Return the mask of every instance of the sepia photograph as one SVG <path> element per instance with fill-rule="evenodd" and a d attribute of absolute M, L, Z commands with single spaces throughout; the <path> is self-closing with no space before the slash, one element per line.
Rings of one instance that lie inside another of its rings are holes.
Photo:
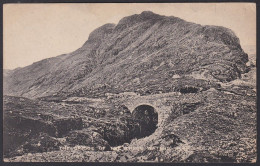
<path fill-rule="evenodd" d="M 256 3 L 23 3 L 5 3 L 3 8 L 3 162 L 96 162 L 165 163 L 255 163 L 257 159 L 257 126 L 256 49 Z"/>

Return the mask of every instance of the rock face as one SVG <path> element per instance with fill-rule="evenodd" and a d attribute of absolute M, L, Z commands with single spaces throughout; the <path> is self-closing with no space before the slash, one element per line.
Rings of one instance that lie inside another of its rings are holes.
<path fill-rule="evenodd" d="M 248 70 L 246 64 L 248 60 L 248 55 L 241 49 L 239 40 L 231 30 L 223 27 L 213 26 L 202 26 L 198 24 L 188 22 L 176 17 L 168 17 L 155 14 L 151 12 L 142 12 L 142 13 L 126 17 L 120 20 L 117 25 L 111 24 L 106 24 L 96 29 L 90 34 L 88 39 L 81 48 L 71 53 L 43 60 L 26 67 L 13 70 L 6 73 L 4 79 L 4 93 L 7 95 L 13 95 L 34 98 L 53 95 L 59 93 L 59 95 L 84 96 L 102 95 L 108 92 L 112 93 L 116 92 L 135 91 L 142 93 L 153 90 L 154 91 L 158 90 L 165 91 L 164 86 L 157 86 L 164 82 L 178 89 L 179 85 L 175 83 L 177 78 L 200 75 L 202 80 L 204 79 L 223 82 L 227 82 L 238 78 Z"/>
<path fill-rule="evenodd" d="M 106 150 L 111 150 L 110 146 L 107 141 L 105 141 L 101 135 L 99 133 L 84 129 L 85 130 L 81 130 L 71 131 L 66 139 L 72 146 L 79 145 L 84 145 L 88 146 L 92 148 L 92 150 L 102 151 L 103 150 L 108 151 Z"/>
<path fill-rule="evenodd" d="M 10 97 L 4 96 L 4 123 L 3 127 L 4 143 L 4 154 L 7 156 L 11 155 L 15 155 L 13 151 L 22 151 L 17 147 L 24 145 L 22 152 L 42 152 L 57 149 L 59 145 L 58 141 L 50 137 L 50 136 L 58 138 L 64 136 L 72 130 L 82 129 L 83 123 L 81 118 L 65 117 L 57 117 L 57 115 L 45 113 L 45 110 L 50 108 L 44 108 L 44 106 L 36 101 L 31 100 L 24 98 L 14 97 Z"/>
<path fill-rule="evenodd" d="M 57 140 L 56 139 L 51 137 L 45 133 L 39 133 L 39 135 L 37 135 L 33 138 L 32 139 L 25 142 L 25 144 L 23 144 L 21 149 L 22 153 L 28 153 L 43 152 L 47 152 L 57 150 L 59 150 L 59 146 L 61 146 L 61 143 Z"/>

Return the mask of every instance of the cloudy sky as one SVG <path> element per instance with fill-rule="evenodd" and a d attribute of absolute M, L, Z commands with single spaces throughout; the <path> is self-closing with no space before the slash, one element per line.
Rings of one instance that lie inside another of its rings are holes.
<path fill-rule="evenodd" d="M 87 39 L 90 32 L 106 23 L 117 23 L 123 17 L 149 10 L 162 15 L 179 17 L 188 21 L 198 23 L 204 25 L 217 25 L 226 27 L 232 29 L 240 39 L 241 44 L 243 48 L 255 46 L 256 42 L 256 7 L 254 3 L 196 3 L 173 3 L 169 4 L 165 3 L 161 4 L 138 4 L 134 3 L 128 4 L 81 4 L 4 4 L 4 34 L 3 38 L 4 48 L 4 69 L 12 69 L 29 65 L 36 61 L 66 53 L 69 53 L 82 46 Z"/>

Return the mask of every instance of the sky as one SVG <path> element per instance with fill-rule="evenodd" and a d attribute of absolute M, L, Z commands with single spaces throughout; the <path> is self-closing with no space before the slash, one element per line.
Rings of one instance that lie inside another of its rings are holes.
<path fill-rule="evenodd" d="M 158 14 L 169 16 L 173 16 L 181 18 L 187 21 L 194 22 L 203 25 L 214 25 L 223 26 L 232 29 L 239 38 L 242 48 L 247 49 L 249 46 L 255 53 L 256 37 L 256 7 L 254 3 L 151 3 L 147 4 L 139 3 L 129 3 L 111 4 L 94 3 L 88 4 L 84 3 L 50 4 L 4 4 L 3 9 L 3 69 L 12 69 L 29 65 L 37 61 L 48 58 L 71 52 L 81 47 L 88 38 L 89 34 L 95 29 L 107 23 L 113 23 L 117 24 L 121 18 L 135 14 L 139 14 L 143 11 L 151 11 Z"/>

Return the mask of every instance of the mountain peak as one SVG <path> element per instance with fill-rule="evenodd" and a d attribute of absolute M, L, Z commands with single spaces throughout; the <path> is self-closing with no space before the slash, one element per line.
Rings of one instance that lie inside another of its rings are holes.
<path fill-rule="evenodd" d="M 155 22 L 160 20 L 167 17 L 157 14 L 156 14 L 150 11 L 144 11 L 140 14 L 136 14 L 125 17 L 120 20 L 117 26 L 126 25 L 133 25 L 137 23 L 147 21 L 151 21 Z"/>
<path fill-rule="evenodd" d="M 161 16 L 150 11 L 144 11 L 139 15 L 145 18 L 146 18 L 156 17 Z"/>

